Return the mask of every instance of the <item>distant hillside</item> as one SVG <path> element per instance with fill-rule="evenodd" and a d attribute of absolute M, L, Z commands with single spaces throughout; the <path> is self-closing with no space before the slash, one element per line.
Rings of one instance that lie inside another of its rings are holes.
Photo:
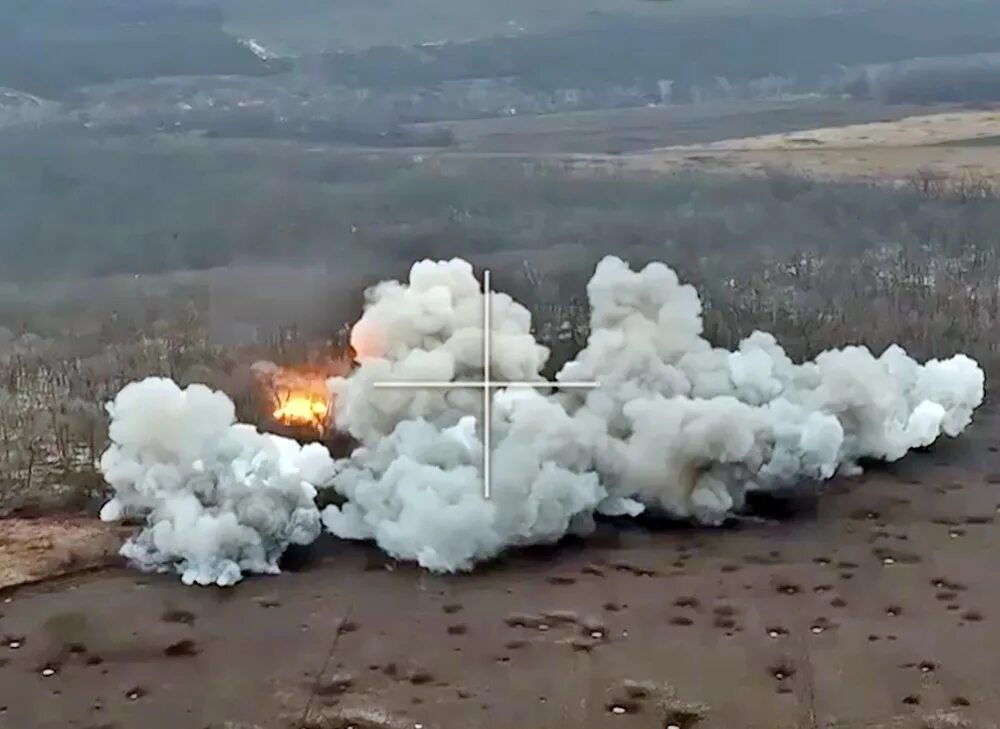
<path fill-rule="evenodd" d="M 656 17 L 672 17 L 693 13 L 702 14 L 708 9 L 772 6 L 817 5 L 817 0 L 699 0 L 222 0 L 228 28 L 238 34 L 252 36 L 286 53 L 312 53 L 328 50 L 358 50 L 375 46 L 398 46 L 450 40 L 467 40 L 506 34 L 551 32 L 580 25 L 594 12 L 618 15 L 646 15 Z"/>
<path fill-rule="evenodd" d="M 755 96 L 757 85 L 778 95 L 825 88 L 852 67 L 892 63 L 922 57 L 1000 52 L 1000 3 L 995 0 L 9 0 L 7 0 L 0 0 L 0 87 L 67 102 L 78 87 L 163 77 L 264 76 L 297 68 L 277 83 L 321 93 L 348 90 L 378 118 L 390 112 L 404 121 L 465 117 L 510 110 L 538 111 L 577 107 L 599 108 L 709 97 Z"/>
<path fill-rule="evenodd" d="M 812 91 L 823 77 L 847 65 L 886 63 L 922 56 L 1000 51 L 1000 39 L 990 26 L 1000 24 L 1000 3 L 968 2 L 966 14 L 956 21 L 953 12 L 924 0 L 925 12 L 913 20 L 898 5 L 819 16 L 764 14 L 752 17 L 722 15 L 668 19 L 621 16 L 592 16 L 576 28 L 408 47 L 377 47 L 355 52 L 326 53 L 308 61 L 310 69 L 329 83 L 378 91 L 430 88 L 446 82 L 496 78 L 512 79 L 519 88 L 545 92 L 636 84 L 653 85 L 660 79 L 672 81 L 675 101 L 696 88 L 779 75 L 794 79 L 800 89 Z"/>
<path fill-rule="evenodd" d="M 479 39 L 498 35 L 545 34 L 575 28 L 603 17 L 611 19 L 648 18 L 671 21 L 698 18 L 785 16 L 790 17 L 832 17 L 844 14 L 871 13 L 879 31 L 896 31 L 905 36 L 941 39 L 946 34 L 995 33 L 1000 19 L 1000 4 L 992 0 L 219 0 L 230 32 L 256 38 L 267 47 L 288 54 L 311 53 L 328 50 L 357 50 L 375 46 L 410 45 L 432 42 Z M 849 55 L 852 43 L 843 49 Z"/>
<path fill-rule="evenodd" d="M 59 96 L 80 85 L 108 82 L 128 78 L 150 78 L 167 75 L 210 74 L 262 75 L 270 72 L 269 66 L 235 38 L 222 30 L 223 17 L 220 11 L 205 3 L 169 0 L 4 0 L 0 4 L 0 85 L 44 96 Z"/>
<path fill-rule="evenodd" d="M 991 102 L 1000 100 L 1000 53 L 980 53 L 960 56 L 930 57 L 915 58 L 893 63 L 867 65 L 848 69 L 833 87 L 856 98 L 875 99 L 885 103 Z"/>

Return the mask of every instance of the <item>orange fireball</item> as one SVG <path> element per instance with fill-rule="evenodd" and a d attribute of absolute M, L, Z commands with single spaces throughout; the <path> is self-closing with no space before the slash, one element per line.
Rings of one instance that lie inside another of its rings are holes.
<path fill-rule="evenodd" d="M 325 397 L 315 392 L 301 391 L 294 391 L 287 394 L 284 398 L 280 398 L 277 406 L 273 413 L 273 417 L 279 422 L 292 426 L 310 426 L 318 428 L 324 427 L 330 407 Z"/>
<path fill-rule="evenodd" d="M 295 368 L 279 366 L 272 363 L 258 363 L 253 367 L 262 395 L 266 397 L 267 407 L 273 420 L 283 425 L 298 428 L 311 428 L 321 432 L 327 428 L 332 406 L 326 383 L 327 379 L 335 368 L 332 361 L 326 368 L 312 367 Z"/>

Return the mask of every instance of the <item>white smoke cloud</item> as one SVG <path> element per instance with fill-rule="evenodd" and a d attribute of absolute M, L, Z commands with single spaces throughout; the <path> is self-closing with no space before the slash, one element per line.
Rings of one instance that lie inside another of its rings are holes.
<path fill-rule="evenodd" d="M 476 424 L 483 412 L 480 390 L 373 389 L 374 381 L 477 379 L 482 373 L 482 293 L 469 264 L 460 260 L 415 263 L 406 282 L 385 282 L 368 290 L 365 313 L 351 334 L 359 366 L 347 376 L 330 379 L 335 423 L 362 444 L 350 457 L 332 464 L 326 454 L 234 424 L 232 404 L 222 394 L 156 380 L 126 387 L 111 406 L 113 444 L 101 465 L 117 496 L 105 507 L 109 518 L 126 511 L 145 514 L 149 525 L 124 551 L 144 568 L 176 566 L 188 581 L 229 583 L 243 570 L 272 572 L 283 547 L 312 540 L 319 530 L 313 488 L 330 485 L 344 501 L 323 511 L 322 524 L 340 538 L 373 540 L 387 553 L 437 571 L 464 571 L 512 546 L 555 541 L 570 531 L 586 533 L 595 513 L 634 516 L 648 508 L 714 525 L 743 508 L 747 492 L 823 481 L 839 473 L 857 473 L 859 458 L 897 460 L 909 450 L 961 432 L 984 397 L 984 372 L 965 355 L 919 364 L 894 345 L 877 357 L 862 346 L 824 352 L 811 362 L 794 364 L 770 334 L 753 332 L 731 353 L 704 340 L 701 304 L 695 290 L 662 263 L 638 270 L 611 256 L 601 262 L 587 288 L 592 310 L 589 344 L 557 376 L 562 381 L 596 380 L 599 390 L 556 392 L 503 388 L 494 396 L 492 499 L 483 498 L 482 443 Z M 504 294 L 496 294 L 491 309 L 493 379 L 538 381 L 549 351 L 533 339 L 529 311 Z"/>
<path fill-rule="evenodd" d="M 331 380 L 337 426 L 348 430 L 365 445 L 332 481 L 349 503 L 324 512 L 325 525 L 338 536 L 373 539 L 393 555 L 416 560 L 430 569 L 462 570 L 510 545 L 555 539 L 551 524 L 586 528 L 588 513 L 636 514 L 642 505 L 712 525 L 742 507 L 747 492 L 829 479 L 839 470 L 854 471 L 859 458 L 899 459 L 910 449 L 931 443 L 941 434 L 958 435 L 983 397 L 984 375 L 976 363 L 962 355 L 920 366 L 896 346 L 877 357 L 861 346 L 823 352 L 814 362 L 794 364 L 769 333 L 754 332 L 732 353 L 704 340 L 701 304 L 696 292 L 664 264 L 652 264 L 637 272 L 611 256 L 600 263 L 587 289 L 592 309 L 589 344 L 557 376 L 562 381 L 596 380 L 600 389 L 548 396 L 510 391 L 498 393 L 494 420 L 494 499 L 487 504 L 481 497 L 480 444 L 477 440 L 455 460 L 454 426 L 479 410 L 478 393 L 371 389 L 374 381 L 475 378 L 481 372 L 482 296 L 470 266 L 462 261 L 417 263 L 407 285 L 395 282 L 372 288 L 355 340 L 361 366 L 348 376 Z M 495 329 L 492 368 L 509 379 L 536 379 L 548 353 L 531 339 L 528 311 L 500 294 L 492 309 Z M 452 533 L 435 520 L 412 519 L 412 514 L 442 499 L 454 505 L 483 537 L 480 543 Z M 556 494 L 534 479 L 537 473 L 558 473 L 566 488 Z M 542 523 L 523 520 L 524 505 L 559 517 Z M 448 487 L 437 471 L 446 469 Z"/>
<path fill-rule="evenodd" d="M 373 539 L 384 551 L 397 558 L 415 561 L 427 569 L 450 572 L 471 569 L 475 563 L 495 556 L 507 547 L 556 541 L 572 529 L 589 529 L 592 514 L 606 494 L 594 472 L 587 469 L 590 459 L 585 433 L 559 405 L 532 391 L 504 391 L 497 395 L 494 428 L 492 498 L 485 499 L 482 469 L 482 446 L 473 417 L 460 415 L 457 424 L 440 428 L 421 418 L 402 420 L 391 434 L 357 450 L 333 479 L 333 485 L 347 500 L 343 507 L 331 506 L 323 511 L 323 522 L 332 533 L 343 538 Z"/>
<path fill-rule="evenodd" d="M 592 332 L 586 348 L 558 374 L 560 379 L 595 379 L 603 384 L 601 390 L 577 396 L 567 406 L 576 418 L 586 417 L 604 430 L 606 447 L 594 455 L 602 482 L 615 496 L 633 496 L 676 515 L 717 523 L 741 504 L 747 491 L 829 478 L 839 469 L 854 471 L 859 458 L 897 460 L 912 448 L 929 445 L 942 433 L 957 435 L 971 420 L 972 411 L 983 401 L 984 373 L 974 361 L 963 355 L 919 365 L 895 345 L 876 358 L 867 348 L 853 346 L 821 353 L 814 362 L 794 364 L 770 333 L 755 332 L 741 342 L 735 353 L 711 346 L 702 336 L 701 304 L 693 287 L 681 284 L 673 270 L 656 262 L 635 273 L 620 259 L 608 257 L 601 262 L 588 286 Z"/>
<path fill-rule="evenodd" d="M 278 573 L 278 558 L 290 544 L 309 544 L 319 536 L 321 529 L 314 485 L 321 485 L 331 478 L 334 464 L 323 445 L 302 446 L 294 441 L 258 432 L 254 427 L 235 423 L 235 408 L 228 396 L 197 384 L 183 390 L 169 379 L 151 378 L 125 386 L 109 405 L 111 445 L 101 458 L 101 470 L 115 494 L 102 508 L 101 519 L 112 521 L 127 516 L 144 518 L 146 526 L 123 546 L 122 555 L 144 570 L 177 570 L 185 583 L 230 585 L 240 580 L 243 572 Z"/>

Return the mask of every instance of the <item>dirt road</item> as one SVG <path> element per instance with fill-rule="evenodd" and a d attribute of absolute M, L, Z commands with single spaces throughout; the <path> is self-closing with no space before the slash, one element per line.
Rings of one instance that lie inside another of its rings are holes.
<path fill-rule="evenodd" d="M 270 727 L 454 727 L 458 729 L 694 728 L 711 729 L 994 727 L 1000 714 L 997 678 L 1000 673 L 1000 594 L 993 563 L 1000 544 L 997 528 L 1000 415 L 983 412 L 972 434 L 885 470 L 832 486 L 813 514 L 801 513 L 790 521 L 714 531 L 602 526 L 587 542 L 521 553 L 473 575 L 443 577 L 392 564 L 370 547 L 330 542 L 299 572 L 251 580 L 229 590 L 186 588 L 173 578 L 114 569 L 0 595 L 0 726 L 5 729 Z"/>

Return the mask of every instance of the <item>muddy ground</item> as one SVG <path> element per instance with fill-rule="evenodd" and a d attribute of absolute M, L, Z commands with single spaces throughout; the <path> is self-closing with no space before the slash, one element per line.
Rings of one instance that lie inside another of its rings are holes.
<path fill-rule="evenodd" d="M 593 538 L 552 548 L 522 552 L 472 575 L 437 576 L 390 562 L 371 547 L 327 541 L 294 573 L 249 580 L 230 590 L 185 587 L 173 576 L 152 576 L 115 568 L 0 593 L 0 727 L 7 729 L 123 729 L 376 727 L 564 729 L 618 727 L 625 729 L 714 729 L 995 727 L 999 716 L 1000 595 L 995 574 L 1000 473 L 1000 412 L 990 408 L 967 436 L 855 480 L 835 483 L 817 504 L 781 521 L 717 531 L 603 524 Z"/>

